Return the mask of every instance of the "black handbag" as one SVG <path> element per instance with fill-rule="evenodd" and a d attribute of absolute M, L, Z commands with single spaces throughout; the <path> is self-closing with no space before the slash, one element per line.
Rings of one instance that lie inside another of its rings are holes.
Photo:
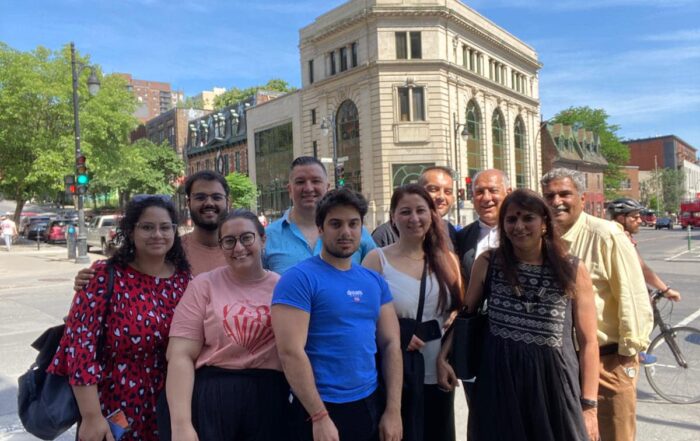
<path fill-rule="evenodd" d="M 416 319 L 403 318 L 399 319 L 403 362 L 402 404 L 401 409 L 404 432 L 403 441 L 423 441 L 424 399 L 425 364 L 423 355 L 419 350 L 411 351 L 406 350 L 412 337 L 416 332 L 422 320 L 424 306 L 427 271 L 427 263 L 424 263 L 423 273 L 421 278 L 419 300 Z"/>
<path fill-rule="evenodd" d="M 488 323 L 488 299 L 490 295 L 493 261 L 496 250 L 492 250 L 481 300 L 476 312 L 470 313 L 463 308 L 454 320 L 449 331 L 453 333 L 452 345 L 449 358 L 450 363 L 458 379 L 468 380 L 477 376 L 483 350 L 483 346 Z"/>
<path fill-rule="evenodd" d="M 79 420 L 80 414 L 68 377 L 46 372 L 56 352 L 65 329 L 65 325 L 59 325 L 46 329 L 38 339 L 30 345 L 40 352 L 35 361 L 25 373 L 18 378 L 18 413 L 25 430 L 29 433 L 43 440 L 53 440 L 63 433 Z M 109 264 L 108 269 L 109 278 L 106 296 L 107 308 L 102 322 L 103 330 L 98 341 L 97 350 L 98 358 L 104 345 L 105 332 L 104 327 L 107 319 L 113 288 L 113 268 Z"/>

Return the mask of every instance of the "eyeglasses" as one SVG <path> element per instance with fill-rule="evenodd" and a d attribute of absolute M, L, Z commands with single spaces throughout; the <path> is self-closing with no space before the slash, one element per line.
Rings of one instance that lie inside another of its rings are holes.
<path fill-rule="evenodd" d="M 220 247 L 224 250 L 233 250 L 239 240 L 244 247 L 252 246 L 255 242 L 256 238 L 256 234 L 252 232 L 245 232 L 238 236 L 226 236 L 220 239 L 219 242 Z"/>
<path fill-rule="evenodd" d="M 226 200 L 226 195 L 221 193 L 214 193 L 210 194 L 204 193 L 197 193 L 190 196 L 190 199 L 199 202 L 204 202 L 210 198 L 214 202 L 222 202 Z"/>
<path fill-rule="evenodd" d="M 136 223 L 136 229 L 145 235 L 150 236 L 154 236 L 156 232 L 160 232 L 162 236 L 172 236 L 175 232 L 177 228 L 177 224 L 169 223 L 156 224 L 152 223 Z"/>

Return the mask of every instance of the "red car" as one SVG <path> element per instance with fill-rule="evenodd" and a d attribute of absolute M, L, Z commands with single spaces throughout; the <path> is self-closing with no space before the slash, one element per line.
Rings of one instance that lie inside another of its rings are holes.
<path fill-rule="evenodd" d="M 49 243 L 63 243 L 67 240 L 65 234 L 69 225 L 74 225 L 73 221 L 66 219 L 60 219 L 51 221 L 46 229 L 42 234 L 43 240 Z"/>
<path fill-rule="evenodd" d="M 656 225 L 656 221 L 657 219 L 654 211 L 650 210 L 644 210 L 640 212 L 643 227 L 644 226 L 654 226 Z"/>

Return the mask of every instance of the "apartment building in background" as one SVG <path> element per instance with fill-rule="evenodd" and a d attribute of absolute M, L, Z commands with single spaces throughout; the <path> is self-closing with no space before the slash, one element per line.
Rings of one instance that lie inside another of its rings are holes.
<path fill-rule="evenodd" d="M 115 73 L 126 80 L 128 90 L 133 93 L 139 103 L 134 114 L 141 122 L 145 122 L 167 111 L 176 106 L 178 102 L 183 101 L 185 95 L 180 91 L 173 91 L 169 83 L 145 80 L 134 79 L 131 74 L 125 73 Z"/>

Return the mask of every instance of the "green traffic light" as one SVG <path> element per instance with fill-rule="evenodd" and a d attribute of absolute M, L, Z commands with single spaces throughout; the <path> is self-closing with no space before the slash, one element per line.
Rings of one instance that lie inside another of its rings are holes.
<path fill-rule="evenodd" d="M 89 179 L 87 175 L 83 174 L 77 176 L 77 184 L 80 185 L 87 185 L 89 181 Z"/>

